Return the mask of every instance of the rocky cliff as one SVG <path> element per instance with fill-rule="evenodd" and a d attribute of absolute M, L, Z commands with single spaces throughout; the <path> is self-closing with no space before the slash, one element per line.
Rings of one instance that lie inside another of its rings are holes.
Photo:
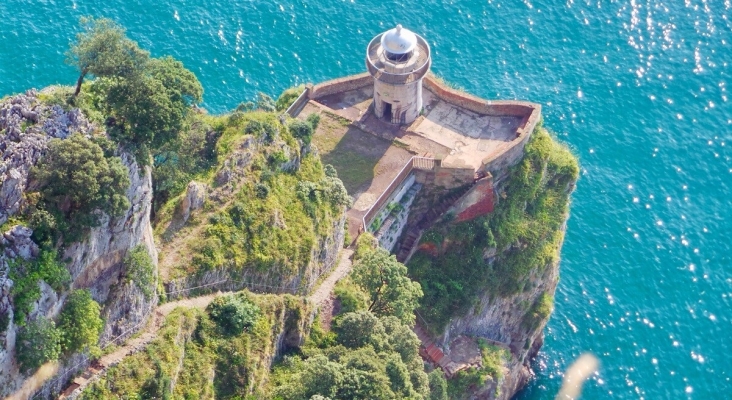
<path fill-rule="evenodd" d="M 570 196 L 579 174 L 577 162 L 568 149 L 554 140 L 543 128 L 538 127 L 526 147 L 524 156 L 517 165 L 496 172 L 489 199 L 493 201 L 490 213 L 471 219 L 462 219 L 449 213 L 423 234 L 418 251 L 409 262 L 410 274 L 422 284 L 425 295 L 419 310 L 420 320 L 432 333 L 435 344 L 443 353 L 432 353 L 432 359 L 452 376 L 451 385 L 458 384 L 465 393 L 457 398 L 486 399 L 510 399 L 531 377 L 530 361 L 537 353 L 543 342 L 543 330 L 553 309 L 553 298 L 559 275 L 559 256 L 569 211 Z M 485 344 L 493 345 L 492 350 L 501 365 L 485 366 L 487 358 Z M 482 349 L 484 362 L 479 360 Z"/>
<path fill-rule="evenodd" d="M 35 183 L 29 177 L 30 171 L 43 155 L 50 138 L 64 139 L 75 132 L 85 135 L 100 134 L 104 131 L 93 124 L 77 109 L 68 109 L 42 101 L 48 92 L 30 91 L 24 94 L 3 99 L 0 104 L 0 224 L 3 228 L 3 238 L 0 247 L 0 315 L 4 315 L 9 324 L 0 335 L 0 395 L 5 396 L 17 390 L 26 378 L 19 370 L 14 358 L 16 333 L 18 328 L 13 322 L 12 280 L 8 276 L 16 258 L 31 260 L 38 255 L 38 247 L 31 239 L 32 230 L 25 226 L 23 211 L 27 201 L 27 195 Z M 79 242 L 58 244 L 64 263 L 72 278 L 70 289 L 89 289 L 94 299 L 103 306 L 102 315 L 105 323 L 99 344 L 103 345 L 132 334 L 156 304 L 157 296 L 144 296 L 136 285 L 124 280 L 124 266 L 122 261 L 129 250 L 140 244 L 146 248 L 153 261 L 157 260 L 149 216 L 152 193 L 150 168 L 141 169 L 131 155 L 121 152 L 123 163 L 129 172 L 130 185 L 125 194 L 132 205 L 121 216 L 113 219 L 103 216 L 100 224 Z M 51 319 L 55 317 L 63 306 L 68 291 L 58 293 L 41 280 L 41 298 L 34 304 L 29 319 L 41 314 Z M 58 390 L 70 375 L 85 367 L 86 357 L 73 355 L 65 358 L 59 368 L 56 379 L 49 381 L 44 388 L 45 392 Z"/>

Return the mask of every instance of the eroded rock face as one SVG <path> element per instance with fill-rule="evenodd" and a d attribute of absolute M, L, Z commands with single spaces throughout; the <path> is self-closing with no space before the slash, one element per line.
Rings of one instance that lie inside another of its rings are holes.
<path fill-rule="evenodd" d="M 149 216 L 152 196 L 151 172 L 149 168 L 140 168 L 131 154 L 121 153 L 121 159 L 128 170 L 131 184 L 126 194 L 132 206 L 121 216 L 114 219 L 103 217 L 99 226 L 91 230 L 82 242 L 64 243 L 62 257 L 71 275 L 74 289 L 89 289 L 94 299 L 103 306 L 102 315 L 106 323 L 100 339 L 100 345 L 125 338 L 137 331 L 158 301 L 156 295 L 146 298 L 136 286 L 125 278 L 123 259 L 128 251 L 139 244 L 145 245 L 154 263 L 157 259 Z M 78 109 L 67 111 L 60 107 L 43 104 L 34 90 L 0 101 L 0 225 L 20 213 L 24 206 L 24 193 L 33 189 L 33 183 L 29 178 L 31 168 L 40 160 L 46 150 L 48 141 L 53 138 L 64 139 L 76 132 L 87 135 L 101 130 L 88 121 Z M 0 318 L 6 312 L 10 321 L 7 328 L 0 333 L 0 397 L 5 397 L 17 390 L 27 377 L 18 370 L 14 357 L 17 328 L 13 323 L 11 290 L 13 285 L 8 273 L 14 259 L 32 260 L 39 254 L 38 246 L 31 240 L 32 230 L 19 224 L 0 235 Z M 29 317 L 43 316 L 54 319 L 60 311 L 68 293 L 56 293 L 50 286 L 40 281 L 41 295 Z M 49 380 L 41 390 L 46 396 L 58 391 L 69 376 L 86 366 L 84 357 L 73 355 L 60 365 L 55 379 Z"/>
<path fill-rule="evenodd" d="M 178 209 L 178 213 L 176 216 L 176 225 L 183 226 L 188 220 L 191 214 L 191 212 L 199 209 L 203 206 L 207 196 L 207 185 L 194 181 L 190 181 L 187 187 L 186 193 L 181 202 Z"/>
<path fill-rule="evenodd" d="M 73 133 L 90 134 L 96 129 L 78 109 L 67 112 L 57 105 L 50 106 L 39 102 L 36 91 L 31 90 L 23 94 L 12 97 L 0 103 L 0 224 L 6 222 L 9 216 L 18 212 L 23 203 L 22 195 L 30 183 L 27 178 L 31 167 L 42 157 L 47 145 L 47 141 L 53 138 L 65 138 Z"/>

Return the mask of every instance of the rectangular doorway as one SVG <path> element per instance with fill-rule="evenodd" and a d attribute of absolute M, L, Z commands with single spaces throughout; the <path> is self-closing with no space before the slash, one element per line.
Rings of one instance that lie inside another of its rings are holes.
<path fill-rule="evenodd" d="M 392 121 L 392 104 L 387 102 L 383 102 L 384 106 L 383 119 L 391 123 Z"/>

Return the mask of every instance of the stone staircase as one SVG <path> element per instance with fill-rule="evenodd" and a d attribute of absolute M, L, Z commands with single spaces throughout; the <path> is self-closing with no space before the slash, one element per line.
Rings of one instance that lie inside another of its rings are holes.
<path fill-rule="evenodd" d="M 422 217 L 419 222 L 408 230 L 401 243 L 399 250 L 396 252 L 398 261 L 402 263 L 406 261 L 419 238 L 420 238 L 423 231 L 431 226 L 459 199 L 473 186 L 467 185 L 459 191 L 456 191 L 449 196 L 442 199 L 437 205 L 433 207 L 426 213 Z"/>
<path fill-rule="evenodd" d="M 444 354 L 440 348 L 435 345 L 427 331 L 418 324 L 415 324 L 413 330 L 421 342 L 419 352 L 423 359 L 443 369 L 444 370 L 449 360 Z"/>

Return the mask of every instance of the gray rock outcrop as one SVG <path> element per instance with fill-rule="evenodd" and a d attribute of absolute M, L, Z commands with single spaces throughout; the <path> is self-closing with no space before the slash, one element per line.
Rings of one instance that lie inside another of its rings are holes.
<path fill-rule="evenodd" d="M 123 339 L 137 331 L 157 304 L 157 295 L 145 297 L 137 287 L 126 279 L 123 260 L 129 250 L 140 244 L 147 249 L 154 263 L 157 259 L 150 219 L 152 193 L 151 170 L 147 167 L 141 168 L 130 154 L 121 151 L 121 158 L 129 173 L 130 185 L 126 193 L 131 205 L 120 217 L 112 219 L 104 215 L 99 226 L 92 229 L 81 242 L 62 244 L 60 251 L 72 278 L 71 289 L 89 289 L 94 299 L 103 306 L 102 314 L 105 324 L 100 340 L 100 345 Z M 34 189 L 30 176 L 31 169 L 43 155 L 51 138 L 65 139 L 74 132 L 89 135 L 103 130 L 89 122 L 79 109 L 65 110 L 60 106 L 46 104 L 39 99 L 37 91 L 30 91 L 0 101 L 0 226 L 14 217 L 20 217 L 26 204 L 24 194 Z M 14 259 L 32 260 L 39 254 L 38 246 L 31 240 L 32 230 L 18 224 L 2 234 L 0 249 L 0 322 L 6 314 L 9 318 L 8 327 L 0 332 L 0 397 L 4 397 L 16 391 L 27 377 L 18 370 L 14 356 L 17 327 L 13 324 L 12 291 L 13 283 L 8 274 Z M 78 354 L 69 357 L 60 365 L 55 377 L 46 382 L 39 392 L 46 397 L 60 390 L 70 376 L 86 367 L 88 359 Z M 52 319 L 61 311 L 68 292 L 58 293 L 40 280 L 41 295 L 29 317 L 44 316 Z"/>

